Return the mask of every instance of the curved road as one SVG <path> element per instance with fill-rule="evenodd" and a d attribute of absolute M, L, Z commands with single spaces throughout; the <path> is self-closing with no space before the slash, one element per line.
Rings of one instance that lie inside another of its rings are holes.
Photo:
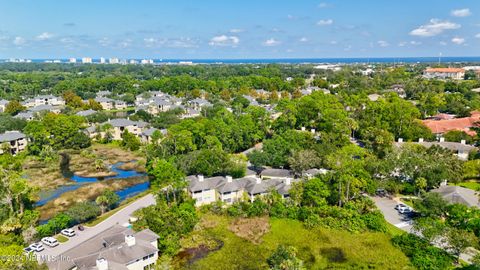
<path fill-rule="evenodd" d="M 61 243 L 57 246 L 53 248 L 48 247 L 44 245 L 45 249 L 44 251 L 37 253 L 37 258 L 41 263 L 44 262 L 48 264 L 65 252 L 77 246 L 87 240 L 106 230 L 114 225 L 118 224 L 122 225 L 128 222 L 130 217 L 136 210 L 155 204 L 155 199 L 152 194 L 148 194 L 131 203 L 94 227 L 85 227 L 85 231 L 78 231 L 75 225 L 74 229 L 77 235 L 73 237 L 64 243 Z"/>

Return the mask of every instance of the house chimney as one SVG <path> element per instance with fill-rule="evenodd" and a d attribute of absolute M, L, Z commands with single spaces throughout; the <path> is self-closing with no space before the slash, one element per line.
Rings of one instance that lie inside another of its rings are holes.
<path fill-rule="evenodd" d="M 403 138 L 398 138 L 398 142 L 401 143 L 403 143 Z"/>
<path fill-rule="evenodd" d="M 314 134 L 315 134 L 316 130 L 315 129 L 311 129 L 311 133 Z"/>
<path fill-rule="evenodd" d="M 204 176 L 202 175 L 198 175 L 197 177 L 199 182 L 203 182 L 204 180 Z"/>
<path fill-rule="evenodd" d="M 305 131 L 305 127 L 302 126 L 301 129 L 301 131 Z"/>
<path fill-rule="evenodd" d="M 258 177 L 256 179 L 256 184 L 260 184 L 262 181 L 262 179 Z"/>
<path fill-rule="evenodd" d="M 424 139 L 423 138 L 419 138 L 418 142 L 421 143 L 425 142 L 424 141 Z"/>
<path fill-rule="evenodd" d="M 440 137 L 439 140 L 441 142 L 445 142 L 445 138 L 444 137 Z"/>
<path fill-rule="evenodd" d="M 232 176 L 226 176 L 226 179 L 228 183 L 231 183 L 233 179 L 232 180 Z"/>
<path fill-rule="evenodd" d="M 136 242 L 135 239 L 136 238 L 132 235 L 125 235 L 125 243 L 126 243 L 128 247 L 134 246 Z"/>
<path fill-rule="evenodd" d="M 466 140 L 461 140 L 461 144 L 466 144 Z"/>
<path fill-rule="evenodd" d="M 96 261 L 96 266 L 98 270 L 108 270 L 108 261 L 106 259 L 102 258 L 98 258 Z"/>
<path fill-rule="evenodd" d="M 291 185 L 291 178 L 286 178 L 285 181 L 285 185 L 287 185 L 287 186 Z"/>

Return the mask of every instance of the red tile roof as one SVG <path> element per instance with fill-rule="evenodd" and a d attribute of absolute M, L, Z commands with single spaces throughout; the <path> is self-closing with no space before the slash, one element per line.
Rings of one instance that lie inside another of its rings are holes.
<path fill-rule="evenodd" d="M 444 120 L 422 120 L 423 124 L 427 126 L 434 134 L 439 134 L 454 130 L 463 131 L 470 135 L 474 135 L 477 133 L 469 128 L 473 127 L 478 125 L 475 123 L 480 121 L 480 112 L 472 112 L 470 117 L 450 119 Z"/>
<path fill-rule="evenodd" d="M 425 71 L 425 72 L 430 73 L 464 73 L 465 71 L 463 69 L 459 68 L 427 68 Z"/>

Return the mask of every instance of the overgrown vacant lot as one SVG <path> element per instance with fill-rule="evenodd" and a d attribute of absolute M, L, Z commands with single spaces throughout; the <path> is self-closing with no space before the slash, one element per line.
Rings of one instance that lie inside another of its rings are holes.
<path fill-rule="evenodd" d="M 94 144 L 90 148 L 83 150 L 67 150 L 65 151 L 70 157 L 69 167 L 71 171 L 79 175 L 89 177 L 102 177 L 115 175 L 109 170 L 109 166 L 119 162 L 127 162 L 119 169 L 132 170 L 136 170 L 141 172 L 145 171 L 144 165 L 145 161 L 139 154 L 124 150 L 117 146 L 113 145 Z M 61 172 L 61 165 L 60 167 L 61 158 L 54 160 L 46 161 L 36 158 L 28 157 L 23 166 L 24 167 L 25 175 L 31 184 L 44 190 L 56 188 L 58 186 L 72 183 L 69 179 L 64 177 Z M 103 168 L 96 168 L 96 160 L 102 160 Z M 136 159 L 139 162 L 131 163 L 128 162 Z"/>
<path fill-rule="evenodd" d="M 202 246 L 214 247 L 216 242 L 224 242 L 219 250 L 209 253 L 205 258 L 188 262 L 183 256 L 183 261 L 178 257 L 174 260 L 176 268 L 191 269 L 267 269 L 266 260 L 280 244 L 294 246 L 298 252 L 297 256 L 303 260 L 307 269 L 412 269 L 407 257 L 399 250 L 392 246 L 389 235 L 380 233 L 368 233 L 354 234 L 342 231 L 325 229 L 306 229 L 301 222 L 285 219 L 262 219 L 269 223 L 269 227 L 258 219 L 252 220 L 256 226 L 251 226 L 252 232 L 246 232 L 248 221 L 244 220 L 240 222 L 238 220 L 210 215 L 206 215 L 198 229 L 180 242 L 185 249 Z M 255 238 L 255 233 L 264 235 Z M 265 228 L 269 228 L 266 233 Z M 261 231 L 258 226 L 262 227 Z"/>

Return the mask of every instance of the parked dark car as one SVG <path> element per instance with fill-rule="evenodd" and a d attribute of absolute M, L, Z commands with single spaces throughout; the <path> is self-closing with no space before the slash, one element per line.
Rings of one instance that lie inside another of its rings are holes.
<path fill-rule="evenodd" d="M 376 191 L 376 195 L 380 197 L 386 197 L 388 196 L 388 192 L 384 189 L 377 189 Z"/>
<path fill-rule="evenodd" d="M 79 231 L 84 231 L 84 229 L 83 225 L 78 225 L 78 227 L 77 227 Z"/>

